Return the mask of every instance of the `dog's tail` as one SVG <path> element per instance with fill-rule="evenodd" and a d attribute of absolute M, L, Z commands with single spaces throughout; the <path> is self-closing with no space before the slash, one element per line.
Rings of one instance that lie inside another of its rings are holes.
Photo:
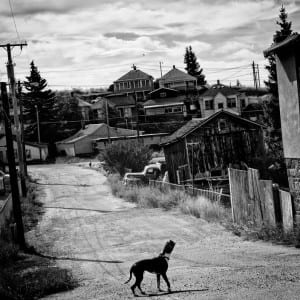
<path fill-rule="evenodd" d="M 132 278 L 132 267 L 130 270 L 130 276 L 129 279 L 123 284 L 127 284 Z"/>

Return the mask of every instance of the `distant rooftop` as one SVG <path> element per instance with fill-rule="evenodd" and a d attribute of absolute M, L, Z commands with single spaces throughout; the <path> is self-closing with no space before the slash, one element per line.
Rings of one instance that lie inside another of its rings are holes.
<path fill-rule="evenodd" d="M 140 70 L 138 70 L 134 65 L 133 70 L 131 70 L 114 82 L 119 82 L 135 80 L 148 79 L 152 79 L 154 78 L 150 75 Z"/>
<path fill-rule="evenodd" d="M 194 81 L 198 80 L 194 77 L 176 68 L 174 64 L 173 67 L 169 72 L 162 76 L 160 80 L 164 82 L 168 82 L 185 81 Z"/>

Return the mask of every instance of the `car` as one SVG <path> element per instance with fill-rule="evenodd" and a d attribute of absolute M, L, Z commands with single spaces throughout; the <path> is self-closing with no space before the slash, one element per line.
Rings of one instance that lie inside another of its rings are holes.
<path fill-rule="evenodd" d="M 159 164 L 152 164 L 145 166 L 143 171 L 141 172 L 129 172 L 124 175 L 123 182 L 124 185 L 135 184 L 137 185 L 142 184 L 148 184 L 150 180 L 154 180 L 158 179 L 161 174 L 161 165 Z"/>

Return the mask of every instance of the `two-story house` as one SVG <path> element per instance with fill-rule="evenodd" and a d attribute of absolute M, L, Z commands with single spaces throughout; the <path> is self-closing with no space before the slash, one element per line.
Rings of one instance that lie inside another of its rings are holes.
<path fill-rule="evenodd" d="M 149 92 L 153 90 L 153 77 L 150 75 L 142 71 L 137 69 L 133 64 L 133 70 L 131 70 L 114 82 L 114 93 L 123 93 L 127 95 L 130 94 L 134 94 L 137 100 L 137 101 L 141 101 L 146 100 L 146 96 Z"/>
<path fill-rule="evenodd" d="M 243 105 L 241 102 L 241 93 L 235 89 L 222 84 L 218 80 L 217 84 L 213 85 L 202 94 L 199 98 L 199 103 L 202 117 L 207 117 L 213 114 L 219 110 L 226 110 L 230 112 L 241 114 L 241 109 Z"/>
<path fill-rule="evenodd" d="M 197 79 L 194 77 L 178 69 L 173 64 L 173 68 L 164 75 L 159 79 L 159 86 L 178 90 L 181 91 L 191 91 L 196 90 L 197 86 Z"/>

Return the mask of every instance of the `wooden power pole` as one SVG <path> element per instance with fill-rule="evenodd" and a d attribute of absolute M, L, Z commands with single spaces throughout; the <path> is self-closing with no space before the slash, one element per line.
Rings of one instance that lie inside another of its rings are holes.
<path fill-rule="evenodd" d="M 14 64 L 13 64 L 11 51 L 13 47 L 20 47 L 27 46 L 26 42 L 22 43 L 6 44 L 0 45 L 1 48 L 5 48 L 7 52 L 8 59 L 7 68 L 7 73 L 9 81 L 12 100 L 13 105 L 14 121 L 15 130 L 17 145 L 18 160 L 19 164 L 21 181 L 22 195 L 26 196 L 25 170 L 23 157 L 24 157 L 21 138 L 20 131 L 20 126 L 18 108 L 16 94 L 16 83 L 14 73 Z"/>
<path fill-rule="evenodd" d="M 2 112 L 3 118 L 5 125 L 6 140 L 7 152 L 7 156 L 9 167 L 11 190 L 13 206 L 13 211 L 14 219 L 16 224 L 17 232 L 17 241 L 21 249 L 25 249 L 26 247 L 22 217 L 20 199 L 18 184 L 18 178 L 17 174 L 14 154 L 13 141 L 11 126 L 11 122 L 9 112 L 9 104 L 6 86 L 6 82 L 1 82 L 1 95 L 3 107 Z"/>

